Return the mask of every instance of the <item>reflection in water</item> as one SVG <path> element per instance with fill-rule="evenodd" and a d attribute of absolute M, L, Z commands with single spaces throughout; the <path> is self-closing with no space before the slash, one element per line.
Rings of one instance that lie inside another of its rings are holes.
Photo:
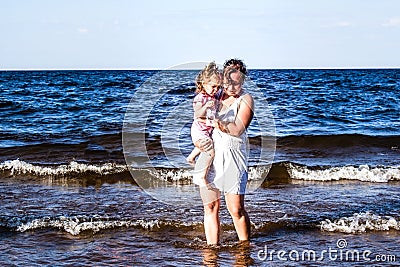
<path fill-rule="evenodd" d="M 209 246 L 202 250 L 203 260 L 203 264 L 208 267 L 215 266 L 220 266 L 224 258 L 226 259 L 226 256 L 222 257 L 219 255 L 223 253 L 225 249 L 228 249 L 229 255 L 232 255 L 234 257 L 234 261 L 233 266 L 237 267 L 250 266 L 254 265 L 254 261 L 251 257 L 250 242 L 247 241 L 243 242 L 239 242 L 238 244 L 229 246 L 228 247 L 224 246 Z"/>
<path fill-rule="evenodd" d="M 205 248 L 202 252 L 203 256 L 203 264 L 206 266 L 210 267 L 215 266 L 219 266 L 218 261 L 219 256 L 218 255 L 219 251 L 218 247 L 207 247 L 209 248 Z"/>
<path fill-rule="evenodd" d="M 241 266 L 250 266 L 254 264 L 254 260 L 251 258 L 250 247 L 250 242 L 246 241 L 243 241 L 238 244 L 235 249 L 235 261 L 234 266 L 238 267 Z"/>

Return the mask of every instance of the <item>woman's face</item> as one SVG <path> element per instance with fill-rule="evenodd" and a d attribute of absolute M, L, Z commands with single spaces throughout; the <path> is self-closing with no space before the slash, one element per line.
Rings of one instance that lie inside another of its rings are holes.
<path fill-rule="evenodd" d="M 215 95 L 215 94 L 218 90 L 220 86 L 220 79 L 214 75 L 214 76 L 211 77 L 210 80 L 203 84 L 204 89 L 207 94 L 211 96 Z"/>
<path fill-rule="evenodd" d="M 224 90 L 227 95 L 236 97 L 240 95 L 242 91 L 242 76 L 240 72 L 232 72 L 230 75 L 230 80 L 225 77 L 224 80 Z"/>

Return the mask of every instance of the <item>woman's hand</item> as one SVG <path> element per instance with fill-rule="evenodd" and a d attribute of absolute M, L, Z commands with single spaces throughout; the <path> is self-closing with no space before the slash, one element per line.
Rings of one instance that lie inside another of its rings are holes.
<path fill-rule="evenodd" d="M 213 143 L 212 139 L 208 138 L 204 138 L 206 139 L 202 139 L 197 142 L 196 145 L 202 152 L 205 152 L 211 149 L 212 147 L 213 149 Z"/>
<path fill-rule="evenodd" d="M 214 124 L 213 123 L 214 128 L 215 128 L 223 132 L 228 133 L 228 131 L 226 123 L 224 123 L 218 119 L 215 119 L 213 120 Z"/>
<path fill-rule="evenodd" d="M 227 134 L 238 137 L 244 132 L 245 132 L 248 126 L 249 126 L 254 114 L 253 112 L 254 106 L 254 102 L 252 97 L 248 94 L 243 96 L 242 100 L 239 104 L 239 106 L 235 120 L 235 121 L 231 122 L 227 122 L 215 120 L 214 127 Z"/>

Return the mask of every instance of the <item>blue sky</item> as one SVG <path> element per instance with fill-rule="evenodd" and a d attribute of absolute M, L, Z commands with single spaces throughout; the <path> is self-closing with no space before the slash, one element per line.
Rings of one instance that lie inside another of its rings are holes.
<path fill-rule="evenodd" d="M 218 64 L 231 57 L 242 58 L 250 68 L 346 68 L 369 67 L 400 67 L 400 0 L 295 0 L 225 1 L 205 0 L 199 1 L 107 0 L 1 0 L 0 16 L 0 69 L 163 69 L 186 62 L 215 60 Z"/>

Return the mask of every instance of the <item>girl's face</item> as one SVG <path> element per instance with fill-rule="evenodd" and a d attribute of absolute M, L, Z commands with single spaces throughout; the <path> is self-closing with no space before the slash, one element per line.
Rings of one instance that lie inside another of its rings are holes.
<path fill-rule="evenodd" d="M 215 94 L 218 90 L 220 86 L 220 79 L 214 75 L 214 76 L 211 77 L 210 80 L 206 81 L 203 85 L 204 89 L 207 94 L 211 96 L 215 95 Z"/>
<path fill-rule="evenodd" d="M 232 72 L 230 75 L 230 80 L 224 78 L 224 89 L 225 93 L 229 96 L 233 96 L 235 97 L 239 96 L 242 92 L 242 74 L 241 76 L 240 72 Z"/>

